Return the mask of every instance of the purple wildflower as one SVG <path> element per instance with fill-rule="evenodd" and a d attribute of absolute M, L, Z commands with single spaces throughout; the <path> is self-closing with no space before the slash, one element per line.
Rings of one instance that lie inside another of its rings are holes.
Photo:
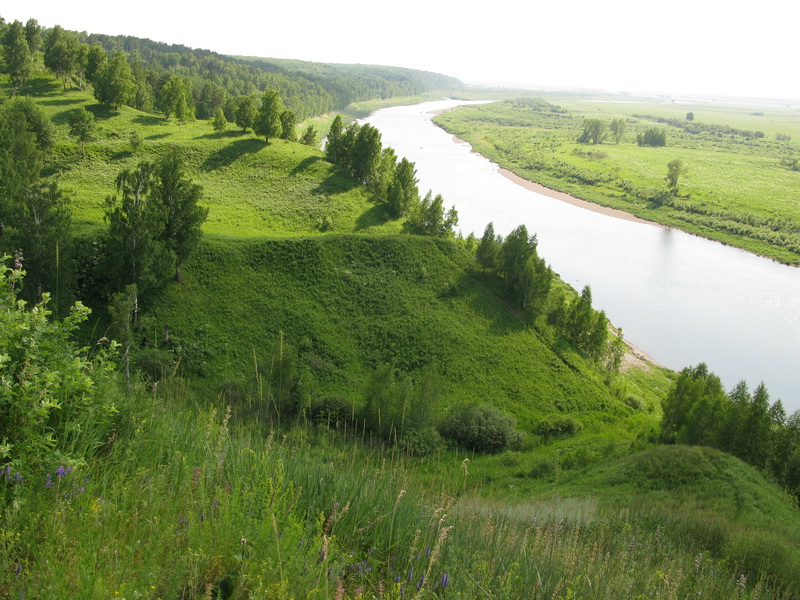
<path fill-rule="evenodd" d="M 448 577 L 446 573 L 443 573 L 441 577 L 441 587 L 446 587 L 448 582 Z"/>
<path fill-rule="evenodd" d="M 63 465 L 62 465 L 58 467 L 58 468 L 55 472 L 55 474 L 59 479 L 64 477 L 65 475 L 65 469 Z"/>
<path fill-rule="evenodd" d="M 51 474 L 47 473 L 46 476 L 46 481 L 45 486 L 48 488 L 52 488 Z"/>
<path fill-rule="evenodd" d="M 409 583 L 412 579 L 413 577 L 413 568 L 414 567 L 410 568 L 408 575 L 408 579 Z"/>
<path fill-rule="evenodd" d="M 21 271 L 23 267 L 23 256 L 21 248 L 14 253 L 14 271 Z"/>
<path fill-rule="evenodd" d="M 400 582 L 400 576 L 398 576 L 400 575 L 396 576 L 395 580 L 395 584 L 401 583 Z"/>
<path fill-rule="evenodd" d="M 18 576 L 21 574 L 22 569 L 21 564 L 17 563 L 15 565 L 15 575 Z"/>
<path fill-rule="evenodd" d="M 424 583 L 424 574 L 420 579 L 416 587 L 417 590 L 420 590 L 422 587 Z"/>

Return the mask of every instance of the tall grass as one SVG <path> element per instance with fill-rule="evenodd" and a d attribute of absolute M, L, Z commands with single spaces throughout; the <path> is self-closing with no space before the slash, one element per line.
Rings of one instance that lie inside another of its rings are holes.
<path fill-rule="evenodd" d="M 742 573 L 735 565 L 689 547 L 667 527 L 625 513 L 605 514 L 594 500 L 559 500 L 511 505 L 501 500 L 480 499 L 468 492 L 469 464 L 441 454 L 441 478 L 421 485 L 418 464 L 392 452 L 369 450 L 325 430 L 304 425 L 285 435 L 272 434 L 258 419 L 236 424 L 225 407 L 197 407 L 183 382 L 167 379 L 150 392 L 136 390 L 103 444 L 90 460 L 50 471 L 50 488 L 45 472 L 19 483 L 12 477 L 3 479 L 11 500 L 3 507 L 0 540 L 0 597 L 17 598 L 508 598 L 789 598 L 793 592 L 756 573 Z"/>

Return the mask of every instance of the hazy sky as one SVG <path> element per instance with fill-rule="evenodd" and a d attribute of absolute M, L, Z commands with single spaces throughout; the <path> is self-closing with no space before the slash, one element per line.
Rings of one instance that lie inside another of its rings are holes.
<path fill-rule="evenodd" d="M 57 24 L 67 29 L 110 34 L 125 34 L 232 54 L 301 59 L 324 62 L 381 64 L 410 67 L 445 73 L 472 84 L 496 84 L 554 88 L 597 88 L 615 92 L 696 93 L 800 99 L 797 28 L 800 21 L 800 4 L 795 0 L 764 0 L 742 3 L 701 0 L 675 0 L 653 3 L 636 0 L 569 0 L 538 2 L 531 0 L 492 0 L 480 3 L 428 0 L 383 1 L 379 0 L 222 2 L 196 3 L 144 0 L 132 2 L 44 0 L 2 1 L 0 15 L 8 21 L 34 18 L 47 28 Z"/>

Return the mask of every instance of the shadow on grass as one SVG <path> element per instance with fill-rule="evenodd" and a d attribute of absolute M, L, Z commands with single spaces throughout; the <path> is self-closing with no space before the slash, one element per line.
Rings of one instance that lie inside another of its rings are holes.
<path fill-rule="evenodd" d="M 70 99 L 61 99 L 45 100 L 40 102 L 40 104 L 48 106 L 65 106 L 84 103 L 85 99 L 75 98 Z"/>
<path fill-rule="evenodd" d="M 363 230 L 368 228 L 381 225 L 385 223 L 389 220 L 389 216 L 384 206 L 380 205 L 375 205 L 357 217 L 354 230 L 357 231 Z"/>
<path fill-rule="evenodd" d="M 343 193 L 351 190 L 359 185 L 356 180 L 337 170 L 332 174 L 326 178 L 315 188 L 314 192 L 327 195 Z"/>
<path fill-rule="evenodd" d="M 246 154 L 253 154 L 264 148 L 264 142 L 255 138 L 250 138 L 246 139 L 241 139 L 233 142 L 215 152 L 205 160 L 201 166 L 201 170 L 210 171 L 228 166 Z"/>
<path fill-rule="evenodd" d="M 162 117 L 151 115 L 138 115 L 132 119 L 133 122 L 144 126 L 150 126 L 163 125 L 165 121 Z"/>
<path fill-rule="evenodd" d="M 289 174 L 293 176 L 298 174 L 305 170 L 317 162 L 324 159 L 318 156 L 313 156 L 303 159 L 296 167 L 295 166 Z"/>
<path fill-rule="evenodd" d="M 239 138 L 245 135 L 249 135 L 244 132 L 240 130 L 228 130 L 228 131 L 208 133 L 196 137 L 199 139 L 220 139 Z"/>
<path fill-rule="evenodd" d="M 171 133 L 165 133 L 161 134 L 153 134 L 146 137 L 145 139 L 151 140 L 155 140 L 162 139 L 169 137 L 173 134 Z"/>
<path fill-rule="evenodd" d="M 17 94 L 18 95 L 45 96 L 53 94 L 63 94 L 63 88 L 60 81 L 54 81 L 47 78 L 37 78 L 28 81 Z"/>
<path fill-rule="evenodd" d="M 470 296 L 469 305 L 472 310 L 483 317 L 490 323 L 489 332 L 495 335 L 504 335 L 520 331 L 528 327 L 512 305 L 504 286 L 495 276 L 477 271 L 469 271 L 459 276 L 456 286 L 460 293 Z"/>

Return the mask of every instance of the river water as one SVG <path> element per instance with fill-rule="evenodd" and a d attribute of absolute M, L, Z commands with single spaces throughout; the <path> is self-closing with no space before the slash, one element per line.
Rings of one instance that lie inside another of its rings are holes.
<path fill-rule="evenodd" d="M 416 164 L 421 194 L 430 189 L 444 196 L 446 205 L 455 205 L 459 215 L 459 227 L 465 236 L 472 231 L 478 238 L 491 220 L 497 233 L 504 236 L 521 223 L 538 236 L 539 252 L 557 273 L 577 290 L 590 284 L 595 308 L 605 310 L 612 323 L 622 328 L 625 338 L 651 355 L 655 360 L 675 370 L 704 361 L 722 380 L 728 390 L 743 379 L 753 388 L 764 381 L 773 401 L 781 398 L 788 413 L 800 409 L 800 270 L 677 230 L 624 220 L 590 211 L 525 189 L 500 174 L 497 165 L 474 153 L 468 144 L 459 142 L 431 122 L 432 113 L 468 102 L 445 100 L 416 105 L 381 109 L 365 120 L 381 131 L 383 145 L 393 147 L 399 157 L 406 157 Z"/>

